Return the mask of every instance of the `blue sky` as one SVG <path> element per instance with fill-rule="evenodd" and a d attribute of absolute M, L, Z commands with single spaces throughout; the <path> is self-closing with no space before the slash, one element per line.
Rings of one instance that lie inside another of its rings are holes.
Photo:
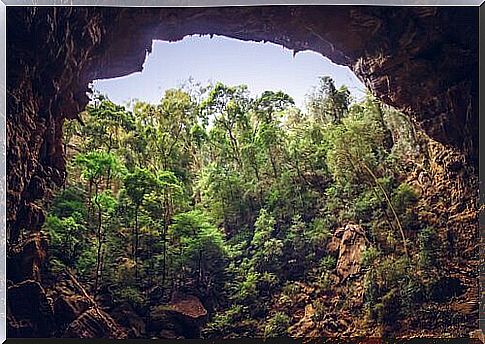
<path fill-rule="evenodd" d="M 310 51 L 299 52 L 293 57 L 293 51 L 272 43 L 247 42 L 219 36 L 191 36 L 177 42 L 154 41 L 152 53 L 147 57 L 142 72 L 119 78 L 93 81 L 94 88 L 109 97 L 114 103 L 125 104 L 134 98 L 151 103 L 158 103 L 166 90 L 180 85 L 191 77 L 205 86 L 209 81 L 215 82 L 220 81 L 229 85 L 247 84 L 252 96 L 256 96 L 266 90 L 282 90 L 294 98 L 296 105 L 303 109 L 305 97 L 318 82 L 318 76 L 331 75 L 338 86 L 343 84 L 347 85 L 353 96 L 359 99 L 364 95 L 365 87 L 347 67 L 335 65 L 328 59 L 317 53 Z"/>

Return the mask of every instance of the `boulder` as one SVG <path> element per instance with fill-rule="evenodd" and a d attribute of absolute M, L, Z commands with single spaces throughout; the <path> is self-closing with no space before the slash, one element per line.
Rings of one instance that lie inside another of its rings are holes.
<path fill-rule="evenodd" d="M 41 281 L 40 273 L 42 265 L 46 256 L 47 248 L 48 244 L 46 236 L 40 232 L 36 232 L 31 235 L 20 243 L 10 249 L 8 253 L 7 262 L 9 267 L 7 275 L 8 279 L 16 283 L 26 280 L 32 280 Z"/>
<path fill-rule="evenodd" d="M 56 283 L 47 292 L 50 298 L 52 298 L 53 302 L 54 315 L 56 323 L 59 327 L 57 332 L 62 332 L 67 326 L 95 304 L 93 300 L 85 295 L 84 289 L 81 290 L 78 282 L 74 280 L 72 275 L 64 271 L 60 271 L 54 278 Z"/>
<path fill-rule="evenodd" d="M 42 286 L 37 281 L 27 280 L 9 287 L 7 291 L 7 302 L 8 316 L 7 337 L 47 337 L 51 335 L 53 331 L 54 321 L 54 313 L 52 305 L 52 300 L 48 298 Z"/>
<path fill-rule="evenodd" d="M 336 272 L 339 277 L 341 282 L 348 278 L 350 276 L 356 274 L 360 271 L 361 263 L 364 252 L 367 246 L 367 240 L 364 232 L 361 226 L 353 224 L 347 224 L 346 226 L 337 230 L 327 246 L 327 251 L 337 258 Z"/>
<path fill-rule="evenodd" d="M 50 293 L 54 301 L 54 315 L 57 326 L 57 336 L 73 338 L 107 338 L 122 339 L 127 338 L 127 333 L 113 318 L 101 309 L 96 301 L 92 298 L 78 281 L 72 273 L 67 270 L 57 274 L 57 280 Z"/>
<path fill-rule="evenodd" d="M 114 308 L 110 313 L 114 320 L 115 320 L 126 329 L 129 338 L 141 338 L 145 336 L 146 330 L 145 332 L 146 325 L 142 318 L 138 315 L 130 304 L 126 302 L 124 302 Z"/>
<path fill-rule="evenodd" d="M 172 297 L 171 302 L 167 305 L 161 305 L 157 307 L 151 312 L 150 321 L 148 328 L 149 331 L 155 333 L 157 337 L 162 338 L 186 338 L 184 339 L 197 338 L 200 336 L 200 328 L 207 319 L 207 311 L 200 301 L 196 296 L 179 293 L 175 293 Z"/>
<path fill-rule="evenodd" d="M 62 337 L 67 338 L 79 338 L 83 339 L 92 338 L 115 339 L 127 339 L 127 334 L 124 329 L 113 320 L 108 314 L 96 307 L 92 307 L 86 311 L 68 326 Z"/>

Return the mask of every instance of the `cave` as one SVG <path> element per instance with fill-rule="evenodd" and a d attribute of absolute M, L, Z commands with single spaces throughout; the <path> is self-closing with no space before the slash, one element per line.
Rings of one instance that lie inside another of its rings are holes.
<path fill-rule="evenodd" d="M 62 141 L 63 121 L 75 119 L 88 103 L 88 86 L 93 80 L 119 77 L 140 71 L 154 40 L 175 41 L 194 34 L 219 35 L 249 41 L 269 41 L 295 51 L 312 50 L 329 58 L 335 63 L 350 67 L 373 94 L 386 103 L 402 111 L 431 138 L 444 146 L 450 155 L 437 153 L 435 160 L 447 177 L 450 197 L 463 206 L 455 208 L 456 216 L 473 213 L 466 223 L 455 228 L 465 260 L 475 252 L 470 241 L 478 238 L 476 203 L 478 152 L 478 9 L 463 7 L 383 7 L 361 6 L 263 6 L 257 7 L 183 8 L 31 7 L 8 7 L 7 12 L 7 201 L 7 273 L 9 297 L 18 309 L 14 316 L 11 310 L 7 312 L 9 333 L 18 336 L 50 336 L 54 330 L 44 319 L 56 318 L 55 310 L 45 306 L 47 299 L 39 271 L 45 257 L 47 241 L 40 230 L 45 220 L 44 212 L 36 202 L 61 185 L 67 176 Z M 70 336 L 123 338 L 123 331 L 106 314 L 85 311 L 69 325 Z M 35 295 L 35 305 L 22 305 L 22 296 Z"/>

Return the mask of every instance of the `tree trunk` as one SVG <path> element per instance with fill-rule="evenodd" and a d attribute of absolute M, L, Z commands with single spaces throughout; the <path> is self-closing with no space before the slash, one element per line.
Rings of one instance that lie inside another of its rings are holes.
<path fill-rule="evenodd" d="M 272 166 L 274 177 L 276 180 L 278 177 L 276 166 L 272 152 L 271 147 L 268 148 L 268 152 L 270 159 L 270 161 Z"/>
<path fill-rule="evenodd" d="M 135 279 L 138 283 L 138 252 L 139 238 L 138 219 L 138 212 L 139 206 L 137 205 L 135 209 L 135 239 L 134 252 L 133 257 L 134 255 L 135 271 Z"/>
<path fill-rule="evenodd" d="M 168 198 L 167 191 L 165 191 L 164 194 L 164 206 L 165 208 L 164 215 L 163 234 L 162 232 L 163 238 L 163 252 L 162 275 L 162 288 L 165 288 L 167 274 L 166 273 L 167 248 L 167 233 L 169 224 L 169 220 L 171 215 L 170 203 Z"/>
<path fill-rule="evenodd" d="M 362 161 L 362 166 L 367 170 L 374 180 L 376 185 L 377 185 L 382 192 L 386 200 L 386 201 L 394 216 L 399 230 L 400 232 L 403 244 L 404 251 L 407 257 L 409 258 L 409 253 L 407 247 L 405 234 L 398 216 L 393 206 L 387 193 L 380 183 L 379 182 L 377 178 L 370 168 L 363 162 Z"/>
<path fill-rule="evenodd" d="M 202 258 L 202 250 L 199 250 L 198 265 L 197 283 L 197 286 L 199 286 L 202 278 L 202 272 L 201 268 Z"/>
<path fill-rule="evenodd" d="M 96 267 L 96 271 L 94 291 L 94 296 L 96 296 L 98 291 L 99 281 L 100 268 L 101 260 L 102 238 L 101 239 L 102 233 L 101 234 L 102 228 L 102 211 L 101 206 L 98 201 L 98 197 L 99 187 L 97 183 L 95 185 L 95 196 L 94 201 L 98 209 L 98 220 L 97 237 L 98 243 L 97 252 Z"/>

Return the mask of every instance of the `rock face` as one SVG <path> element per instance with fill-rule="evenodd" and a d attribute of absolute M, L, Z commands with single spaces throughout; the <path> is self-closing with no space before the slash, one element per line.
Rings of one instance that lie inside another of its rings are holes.
<path fill-rule="evenodd" d="M 66 175 L 62 138 L 62 126 L 65 119 L 74 119 L 89 101 L 86 95 L 89 82 L 95 79 L 117 77 L 140 71 L 153 39 L 172 41 L 194 34 L 218 34 L 243 40 L 270 41 L 297 51 L 312 50 L 326 56 L 336 63 L 350 67 L 378 97 L 408 114 L 431 137 L 448 147 L 453 147 L 463 159 L 461 163 L 477 167 L 478 135 L 478 59 L 477 44 L 478 10 L 474 8 L 427 7 L 289 6 L 265 6 L 261 7 L 192 8 L 176 9 L 165 8 L 11 7 L 7 8 L 7 206 L 8 274 L 15 296 L 23 290 L 42 299 L 45 293 L 40 282 L 39 269 L 45 256 L 45 244 L 39 232 L 44 221 L 44 213 L 34 201 L 47 197 L 53 188 L 62 184 Z M 89 309 L 68 326 L 70 335 L 123 337 L 102 313 Z M 31 325 L 38 315 L 39 309 L 31 309 L 32 313 L 9 314 L 9 333 L 37 335 L 53 332 L 41 325 Z M 467 183 L 456 183 L 457 200 L 463 189 L 470 188 Z M 73 305 L 70 312 L 80 311 Z"/>
<path fill-rule="evenodd" d="M 416 161 L 413 172 L 408 175 L 407 182 L 419 190 L 421 195 L 418 204 L 419 222 L 438 228 L 446 229 L 440 231 L 442 242 L 447 245 L 450 256 L 458 256 L 464 261 L 463 265 L 469 264 L 471 259 L 477 259 L 479 254 L 478 207 L 478 179 L 473 169 L 469 167 L 463 156 L 456 150 L 448 149 L 442 144 L 428 138 L 424 134 L 420 134 L 420 141 L 424 141 L 421 145 L 426 148 L 421 157 Z M 460 267 L 458 271 L 468 270 L 468 268 Z"/>
<path fill-rule="evenodd" d="M 363 254 L 367 246 L 367 242 L 364 231 L 359 225 L 352 224 L 348 224 L 343 228 L 339 228 L 335 233 L 327 247 L 328 251 L 338 258 L 337 261 L 336 272 L 342 282 L 350 276 L 360 272 L 360 266 Z"/>
<path fill-rule="evenodd" d="M 9 247 L 8 258 L 8 268 L 7 278 L 13 282 L 20 282 L 26 280 L 40 280 L 40 274 L 41 266 L 45 257 L 48 243 L 46 237 L 40 233 L 37 232 L 32 234 L 23 241 L 15 246 Z"/>
<path fill-rule="evenodd" d="M 79 284 L 71 274 L 65 272 L 57 274 L 55 286 L 48 289 L 43 287 L 39 281 L 27 280 L 11 286 L 7 289 L 8 311 L 8 322 L 7 333 L 8 337 L 52 337 L 91 338 L 104 338 L 123 339 L 128 337 L 125 331 L 106 313 L 101 309 Z"/>
<path fill-rule="evenodd" d="M 10 286 L 7 290 L 7 295 L 8 305 L 7 303 L 8 316 L 7 335 L 13 337 L 49 337 L 54 329 L 54 313 L 51 302 L 39 282 L 31 280 L 27 280 L 13 286 Z"/>
<path fill-rule="evenodd" d="M 107 314 L 97 308 L 91 308 L 84 312 L 75 321 L 71 322 L 62 336 L 66 338 L 80 338 L 84 339 L 95 338 L 118 339 L 126 339 L 127 336 L 123 329 Z"/>
<path fill-rule="evenodd" d="M 96 305 L 93 300 L 78 290 L 71 280 L 66 279 L 63 284 L 59 284 L 54 291 L 46 291 L 38 281 L 28 280 L 9 287 L 7 292 L 8 306 L 8 322 L 7 333 L 9 337 L 49 337 L 53 336 L 75 338 L 102 338 L 123 339 L 127 337 L 125 331 L 107 314 Z"/>
<path fill-rule="evenodd" d="M 99 338 L 122 339 L 127 338 L 127 333 L 112 317 L 102 310 L 94 300 L 87 293 L 72 274 L 68 270 L 56 275 L 56 280 L 53 287 L 49 292 L 50 297 L 54 300 L 54 314 L 57 321 L 56 333 L 54 333 L 57 337 L 80 338 Z"/>

